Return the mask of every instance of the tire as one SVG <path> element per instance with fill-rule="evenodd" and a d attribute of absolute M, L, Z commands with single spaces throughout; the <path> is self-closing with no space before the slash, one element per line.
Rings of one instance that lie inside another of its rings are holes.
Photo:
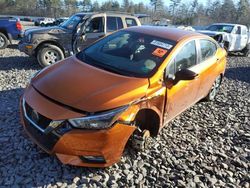
<path fill-rule="evenodd" d="M 244 57 L 250 57 L 250 48 L 249 44 L 241 51 Z"/>
<path fill-rule="evenodd" d="M 8 46 L 9 42 L 7 37 L 2 33 L 0 33 L 0 49 L 4 49 Z"/>
<path fill-rule="evenodd" d="M 215 80 L 208 94 L 205 98 L 206 101 L 214 101 L 217 94 L 219 90 L 221 84 L 222 78 L 221 76 L 218 76 Z"/>
<path fill-rule="evenodd" d="M 224 49 L 225 49 L 227 53 L 229 53 L 228 48 L 229 50 L 229 42 L 225 41 L 224 44 Z"/>
<path fill-rule="evenodd" d="M 46 45 L 41 46 L 38 51 L 37 54 L 37 59 L 39 63 L 42 67 L 45 67 L 55 63 L 60 60 L 64 59 L 64 54 L 62 50 L 58 47 L 54 45 L 46 44 L 48 45 L 44 44 Z"/>
<path fill-rule="evenodd" d="M 43 27 L 46 25 L 43 23 L 41 23 L 40 26 Z"/>

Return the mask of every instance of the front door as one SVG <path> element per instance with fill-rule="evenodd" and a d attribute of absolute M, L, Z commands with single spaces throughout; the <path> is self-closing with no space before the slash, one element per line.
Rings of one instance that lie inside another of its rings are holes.
<path fill-rule="evenodd" d="M 77 37 L 77 41 L 74 42 L 74 49 L 78 49 L 76 51 L 78 52 L 85 48 L 97 40 L 105 36 L 107 32 L 106 31 L 106 14 L 99 14 L 91 17 L 86 21 L 84 26 L 81 29 L 84 31 L 79 31 L 82 33 L 78 39 Z"/>
<path fill-rule="evenodd" d="M 197 93 L 199 88 L 199 74 L 198 77 L 193 80 L 187 81 L 180 81 L 176 84 L 171 87 L 172 88 L 167 88 L 166 99 L 166 105 L 164 115 L 164 122 L 166 123 L 168 122 L 176 116 L 192 105 L 196 100 Z M 173 78 L 174 80 L 174 76 L 176 72 L 182 69 L 189 69 L 193 71 L 194 67 L 196 66 L 197 60 L 197 55 L 196 44 L 195 40 L 193 40 L 186 43 L 168 65 L 166 69 L 166 73 L 165 76 L 169 78 Z"/>

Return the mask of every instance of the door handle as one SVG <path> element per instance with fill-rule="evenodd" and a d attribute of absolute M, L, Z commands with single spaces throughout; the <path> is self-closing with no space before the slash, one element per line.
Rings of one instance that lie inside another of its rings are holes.
<path fill-rule="evenodd" d="M 102 35 L 97 38 L 101 38 L 105 36 L 106 35 Z"/>

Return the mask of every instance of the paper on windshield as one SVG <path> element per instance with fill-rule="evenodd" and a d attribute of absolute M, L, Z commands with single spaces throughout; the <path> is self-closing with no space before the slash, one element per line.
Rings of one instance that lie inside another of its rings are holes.
<path fill-rule="evenodd" d="M 163 48 L 167 49 L 171 49 L 173 46 L 170 44 L 155 40 L 153 40 L 150 44 Z"/>

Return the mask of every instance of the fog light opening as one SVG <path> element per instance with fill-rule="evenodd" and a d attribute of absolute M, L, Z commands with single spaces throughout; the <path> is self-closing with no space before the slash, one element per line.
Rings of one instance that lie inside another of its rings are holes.
<path fill-rule="evenodd" d="M 72 130 L 72 129 L 71 125 L 67 122 L 64 122 L 62 125 L 58 126 L 58 129 L 57 127 L 56 132 L 60 135 L 62 135 Z"/>
<path fill-rule="evenodd" d="M 80 156 L 80 159 L 85 163 L 106 163 L 106 162 L 103 156 Z"/>

